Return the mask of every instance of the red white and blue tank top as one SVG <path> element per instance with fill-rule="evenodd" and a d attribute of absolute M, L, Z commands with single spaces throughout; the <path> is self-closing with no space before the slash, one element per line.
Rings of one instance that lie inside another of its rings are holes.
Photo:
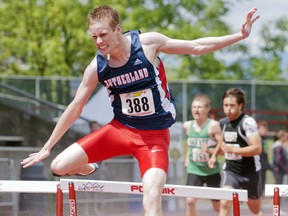
<path fill-rule="evenodd" d="M 175 122 L 176 114 L 175 102 L 171 95 L 166 77 L 165 69 L 160 57 L 158 67 L 153 66 L 145 56 L 139 36 L 139 31 L 135 30 L 130 31 L 131 37 L 131 54 L 127 63 L 123 66 L 117 68 L 109 67 L 108 63 L 105 57 L 99 52 L 96 54 L 98 69 L 98 74 L 99 82 L 103 84 L 106 88 L 111 101 L 115 118 L 123 124 L 129 127 L 144 130 L 155 130 L 168 128 Z"/>

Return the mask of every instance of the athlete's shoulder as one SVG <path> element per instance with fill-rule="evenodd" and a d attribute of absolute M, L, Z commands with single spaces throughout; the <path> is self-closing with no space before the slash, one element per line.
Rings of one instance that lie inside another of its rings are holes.
<path fill-rule="evenodd" d="M 209 117 L 209 123 L 210 125 L 214 125 L 219 124 L 219 121 L 218 121 L 214 119 L 210 119 Z"/>
<path fill-rule="evenodd" d="M 208 131 L 211 137 L 215 137 L 216 134 L 220 134 L 221 133 L 221 129 L 220 122 L 216 120 L 213 119 L 209 119 Z"/>
<path fill-rule="evenodd" d="M 209 125 L 208 125 L 210 129 L 214 129 L 218 127 L 220 127 L 220 122 L 214 119 L 209 119 Z"/>
<path fill-rule="evenodd" d="M 139 35 L 140 37 L 141 42 L 144 44 L 158 43 L 162 43 L 168 39 L 168 37 L 161 33 L 157 32 L 144 32 Z"/>
<path fill-rule="evenodd" d="M 229 121 L 228 117 L 225 117 L 219 120 L 220 125 L 223 125 L 229 122 Z"/>
<path fill-rule="evenodd" d="M 126 36 L 133 34 L 141 34 L 141 31 L 139 30 L 129 30 L 122 33 L 125 37 Z"/>
<path fill-rule="evenodd" d="M 98 68 L 98 64 L 97 59 L 95 56 L 86 68 L 85 71 L 85 73 L 93 73 L 97 72 Z"/>
<path fill-rule="evenodd" d="M 242 125 L 244 130 L 251 130 L 255 131 L 253 130 L 259 130 L 257 129 L 258 127 L 257 123 L 255 119 L 248 115 L 245 115 L 243 118 Z"/>
<path fill-rule="evenodd" d="M 187 120 L 189 121 L 185 121 L 183 124 L 183 128 L 186 132 L 188 130 L 191 124 L 192 120 Z"/>
<path fill-rule="evenodd" d="M 92 88 L 96 87 L 96 86 L 99 81 L 98 76 L 98 72 L 97 74 L 98 68 L 96 58 L 94 58 L 89 64 L 86 68 L 84 72 L 82 81 L 81 82 L 82 84 L 88 86 Z"/>

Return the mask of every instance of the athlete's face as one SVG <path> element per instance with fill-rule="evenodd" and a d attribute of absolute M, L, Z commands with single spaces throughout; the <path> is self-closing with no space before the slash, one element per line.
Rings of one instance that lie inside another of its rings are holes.
<path fill-rule="evenodd" d="M 117 29 L 113 30 L 110 25 L 108 21 L 104 20 L 100 22 L 95 22 L 95 23 L 89 26 L 89 31 L 92 37 L 94 42 L 98 49 L 98 51 L 105 55 L 109 54 L 117 44 L 117 38 L 121 33 L 122 35 L 120 25 L 115 28 Z"/>
<path fill-rule="evenodd" d="M 267 127 L 263 125 L 259 125 L 259 128 L 258 129 L 261 136 L 266 136 L 268 131 L 268 128 Z"/>
<path fill-rule="evenodd" d="M 192 102 L 191 109 L 192 115 L 195 120 L 204 119 L 208 117 L 209 108 L 203 101 L 199 100 L 195 100 Z"/>
<path fill-rule="evenodd" d="M 242 112 L 242 108 L 243 104 L 238 104 L 237 99 L 233 96 L 229 96 L 225 98 L 224 97 L 223 104 L 223 110 L 225 114 L 229 119 L 230 120 L 234 120 L 238 118 L 241 114 Z"/>

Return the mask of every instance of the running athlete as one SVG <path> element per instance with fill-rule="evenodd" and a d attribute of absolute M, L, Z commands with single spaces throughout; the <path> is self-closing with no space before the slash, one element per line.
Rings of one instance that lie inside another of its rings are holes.
<path fill-rule="evenodd" d="M 279 130 L 277 133 L 277 140 L 273 143 L 272 147 L 273 151 L 273 171 L 275 178 L 275 184 L 283 184 L 284 177 L 287 173 L 287 165 L 288 161 L 287 156 L 288 158 L 286 147 L 287 149 L 287 136 L 285 130 Z"/>
<path fill-rule="evenodd" d="M 251 117 L 243 113 L 246 101 L 244 91 L 237 88 L 231 88 L 226 91 L 223 96 L 223 108 L 226 118 L 220 119 L 220 124 L 224 137 L 224 141 L 221 146 L 221 148 L 225 156 L 225 162 L 223 166 L 224 171 L 223 176 L 222 187 L 226 188 L 243 189 L 248 191 L 248 206 L 252 213 L 256 215 L 263 215 L 261 208 L 261 175 L 260 171 L 261 167 L 260 160 L 260 156 L 262 149 L 261 139 L 256 121 Z M 221 200 L 220 205 L 220 216 L 226 216 L 230 215 L 230 210 L 232 205 L 232 201 L 225 200 Z"/>
<path fill-rule="evenodd" d="M 209 118 L 208 115 L 210 111 L 211 106 L 211 102 L 209 96 L 204 94 L 199 94 L 194 97 L 191 106 L 191 110 L 194 120 L 184 122 L 183 127 L 187 135 L 187 141 L 188 147 L 185 162 L 185 166 L 187 169 L 188 176 L 187 177 L 187 185 L 196 186 L 204 186 L 205 183 L 209 187 L 220 187 L 221 179 L 220 170 L 220 166 L 218 161 L 212 160 L 210 156 L 211 156 L 216 147 L 220 145 L 222 141 L 222 134 L 219 122 Z M 186 197 L 186 216 L 196 216 L 196 203 L 197 199 L 192 197 Z M 219 212 L 219 200 L 211 200 L 213 207 L 216 212 Z"/>
<path fill-rule="evenodd" d="M 22 161 L 23 168 L 27 167 L 48 157 L 52 148 L 72 125 L 79 116 L 82 110 L 98 83 L 100 83 L 106 87 L 110 98 L 114 113 L 114 118 L 111 122 L 71 145 L 56 157 L 51 164 L 51 169 L 54 174 L 61 176 L 79 174 L 83 175 L 91 173 L 96 169 L 93 163 L 118 156 L 127 155 L 134 156 L 138 161 L 143 184 L 143 205 L 146 216 L 155 216 L 162 215 L 161 200 L 162 189 L 166 181 L 168 166 L 169 128 L 175 121 L 175 106 L 168 87 L 164 67 L 161 60 L 158 56 L 159 52 L 170 54 L 189 54 L 200 55 L 224 48 L 248 37 L 253 24 L 260 16 L 253 16 L 258 9 L 254 8 L 248 12 L 245 20 L 239 33 L 218 37 L 211 37 L 194 40 L 185 40 L 173 39 L 159 33 L 151 32 L 141 34 L 137 31 L 131 31 L 127 34 L 123 34 L 119 16 L 116 10 L 109 6 L 98 6 L 90 12 L 88 18 L 88 29 L 98 50 L 97 55 L 87 67 L 77 91 L 75 97 L 61 116 L 48 140 L 40 151 L 31 155 Z"/>

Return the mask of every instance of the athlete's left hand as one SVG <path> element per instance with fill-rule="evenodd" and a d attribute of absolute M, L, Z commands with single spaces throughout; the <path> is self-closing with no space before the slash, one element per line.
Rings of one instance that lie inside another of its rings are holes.
<path fill-rule="evenodd" d="M 242 25 L 241 32 L 244 38 L 248 37 L 250 34 L 252 27 L 252 26 L 254 23 L 260 16 L 253 17 L 254 13 L 255 14 L 257 10 L 257 8 L 254 8 L 252 9 L 247 13 L 246 18 Z"/>
<path fill-rule="evenodd" d="M 23 168 L 25 168 L 29 167 L 35 164 L 36 163 L 40 162 L 46 158 L 50 155 L 50 151 L 48 149 L 44 148 L 43 148 L 38 152 L 29 154 L 29 156 L 21 162 L 21 166 L 22 164 Z"/>

